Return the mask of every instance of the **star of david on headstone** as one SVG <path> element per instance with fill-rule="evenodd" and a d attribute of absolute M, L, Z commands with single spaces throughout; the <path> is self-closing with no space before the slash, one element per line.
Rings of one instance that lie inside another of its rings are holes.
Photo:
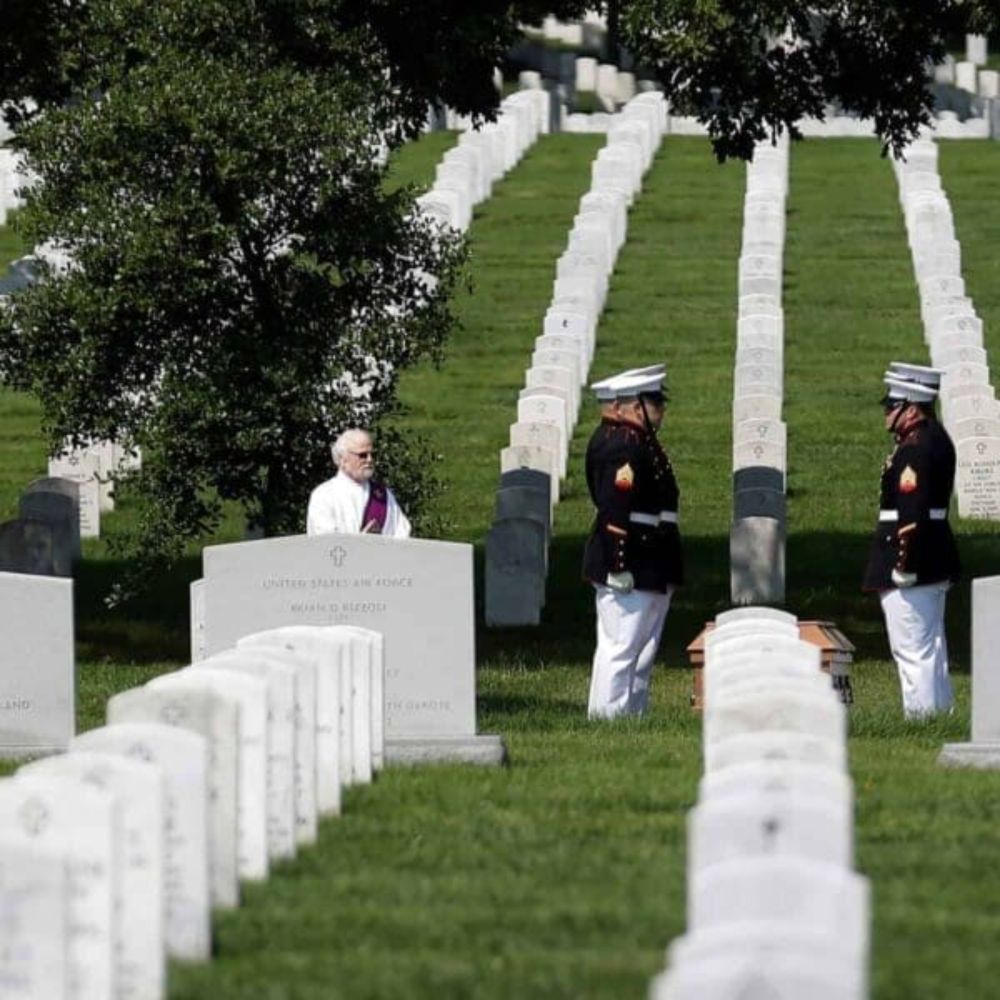
<path fill-rule="evenodd" d="M 347 554 L 346 550 L 340 545 L 328 550 L 328 554 L 332 561 L 335 567 L 340 568 L 343 564 Z"/>
<path fill-rule="evenodd" d="M 50 813 L 45 804 L 36 799 L 28 799 L 19 810 L 19 817 L 23 828 L 30 836 L 39 836 L 49 824 L 51 817 Z"/>
<path fill-rule="evenodd" d="M 764 450 L 760 444 L 756 444 L 753 450 L 754 456 L 758 459 L 762 457 Z"/>

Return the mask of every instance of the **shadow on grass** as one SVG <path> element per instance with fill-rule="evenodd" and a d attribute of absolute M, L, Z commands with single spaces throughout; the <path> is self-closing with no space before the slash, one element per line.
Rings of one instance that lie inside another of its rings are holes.
<path fill-rule="evenodd" d="M 103 601 L 124 568 L 121 562 L 109 559 L 84 559 L 78 566 L 75 580 L 80 659 L 138 663 L 187 662 L 189 658 L 189 583 L 200 576 L 200 557 L 188 556 L 161 577 L 149 592 L 112 610 Z M 532 671 L 554 664 L 588 664 L 593 654 L 595 623 L 592 591 L 581 575 L 584 533 L 558 535 L 552 539 L 546 604 L 539 627 L 485 628 L 483 616 L 483 545 L 476 545 L 477 661 L 498 667 Z M 834 621 L 857 647 L 856 659 L 887 659 L 889 655 L 877 597 L 860 591 L 860 582 L 869 545 L 869 535 L 842 531 L 793 533 L 787 543 L 787 607 L 801 618 Z M 710 619 L 730 606 L 728 536 L 697 535 L 684 537 L 687 582 L 674 597 L 659 657 L 671 666 L 687 665 L 686 647 Z M 958 537 L 965 575 L 948 596 L 948 633 L 953 669 L 962 672 L 969 669 L 970 579 L 995 573 L 1000 535 L 985 533 L 963 533 Z"/>
<path fill-rule="evenodd" d="M 189 662 L 190 656 L 189 617 L 189 583 L 201 575 L 199 556 L 186 557 L 158 578 L 149 591 L 113 609 L 107 608 L 105 600 L 114 582 L 123 576 L 125 562 L 106 558 L 84 559 L 77 565 L 75 577 L 78 653 L 79 659 L 137 663 Z"/>
<path fill-rule="evenodd" d="M 889 652 L 877 595 L 860 590 L 870 537 L 867 533 L 827 531 L 791 534 L 786 547 L 787 587 L 785 607 L 804 620 L 833 621 L 856 647 L 855 659 L 889 659 Z M 539 627 L 486 628 L 483 621 L 483 549 L 477 545 L 477 646 L 479 663 L 532 671 L 556 663 L 588 663 L 593 653 L 595 624 L 592 590 L 581 578 L 580 567 L 585 539 L 584 534 L 557 536 L 552 540 L 546 604 Z M 713 535 L 684 537 L 687 584 L 679 590 L 671 606 L 659 657 L 673 667 L 687 664 L 686 647 L 718 612 L 729 608 L 729 537 Z M 961 533 L 958 540 L 965 574 L 950 593 L 947 608 L 947 625 L 952 669 L 960 673 L 970 670 L 970 579 L 997 573 L 999 535 L 984 533 Z"/>

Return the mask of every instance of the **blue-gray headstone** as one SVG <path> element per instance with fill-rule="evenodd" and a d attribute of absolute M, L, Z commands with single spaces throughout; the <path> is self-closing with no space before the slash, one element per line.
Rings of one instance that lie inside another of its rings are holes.
<path fill-rule="evenodd" d="M 0 571 L 16 573 L 52 576 L 56 575 L 53 558 L 53 534 L 51 526 L 45 522 L 20 518 L 0 524 Z"/>

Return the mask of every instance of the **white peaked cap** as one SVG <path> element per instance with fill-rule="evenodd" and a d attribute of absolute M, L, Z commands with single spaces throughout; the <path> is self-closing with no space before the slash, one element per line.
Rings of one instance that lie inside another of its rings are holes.
<path fill-rule="evenodd" d="M 662 391 L 662 383 L 666 375 L 666 365 L 661 363 L 640 368 L 629 369 L 591 384 L 590 388 L 595 394 L 599 401 L 605 402 L 620 398 L 627 398 L 619 391 L 619 383 L 636 379 L 657 380 L 658 384 L 653 388 L 635 390 L 632 395 L 640 391 L 651 392 Z"/>
<path fill-rule="evenodd" d="M 936 389 L 940 387 L 942 372 L 938 369 L 930 367 L 902 362 L 891 362 L 885 376 L 903 379 Z"/>
<path fill-rule="evenodd" d="M 612 380 L 612 388 L 617 399 L 628 399 L 636 397 L 643 393 L 662 393 L 665 374 L 662 370 L 655 373 L 624 374 Z"/>
<path fill-rule="evenodd" d="M 599 401 L 604 402 L 610 402 L 616 398 L 613 383 L 616 376 L 612 376 L 594 383 L 590 387 Z"/>
<path fill-rule="evenodd" d="M 891 400 L 903 400 L 918 403 L 926 403 L 933 402 L 937 397 L 938 393 L 936 387 L 922 384 L 897 377 L 888 371 L 883 378 L 887 389 L 886 397 Z"/>

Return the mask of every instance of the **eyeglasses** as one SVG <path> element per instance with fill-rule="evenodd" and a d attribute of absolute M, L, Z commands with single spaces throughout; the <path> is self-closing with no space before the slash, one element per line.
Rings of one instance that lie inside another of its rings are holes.
<path fill-rule="evenodd" d="M 348 453 L 352 455 L 361 459 L 365 459 L 369 458 L 373 456 L 373 450 L 366 450 L 364 451 L 349 451 Z"/>

